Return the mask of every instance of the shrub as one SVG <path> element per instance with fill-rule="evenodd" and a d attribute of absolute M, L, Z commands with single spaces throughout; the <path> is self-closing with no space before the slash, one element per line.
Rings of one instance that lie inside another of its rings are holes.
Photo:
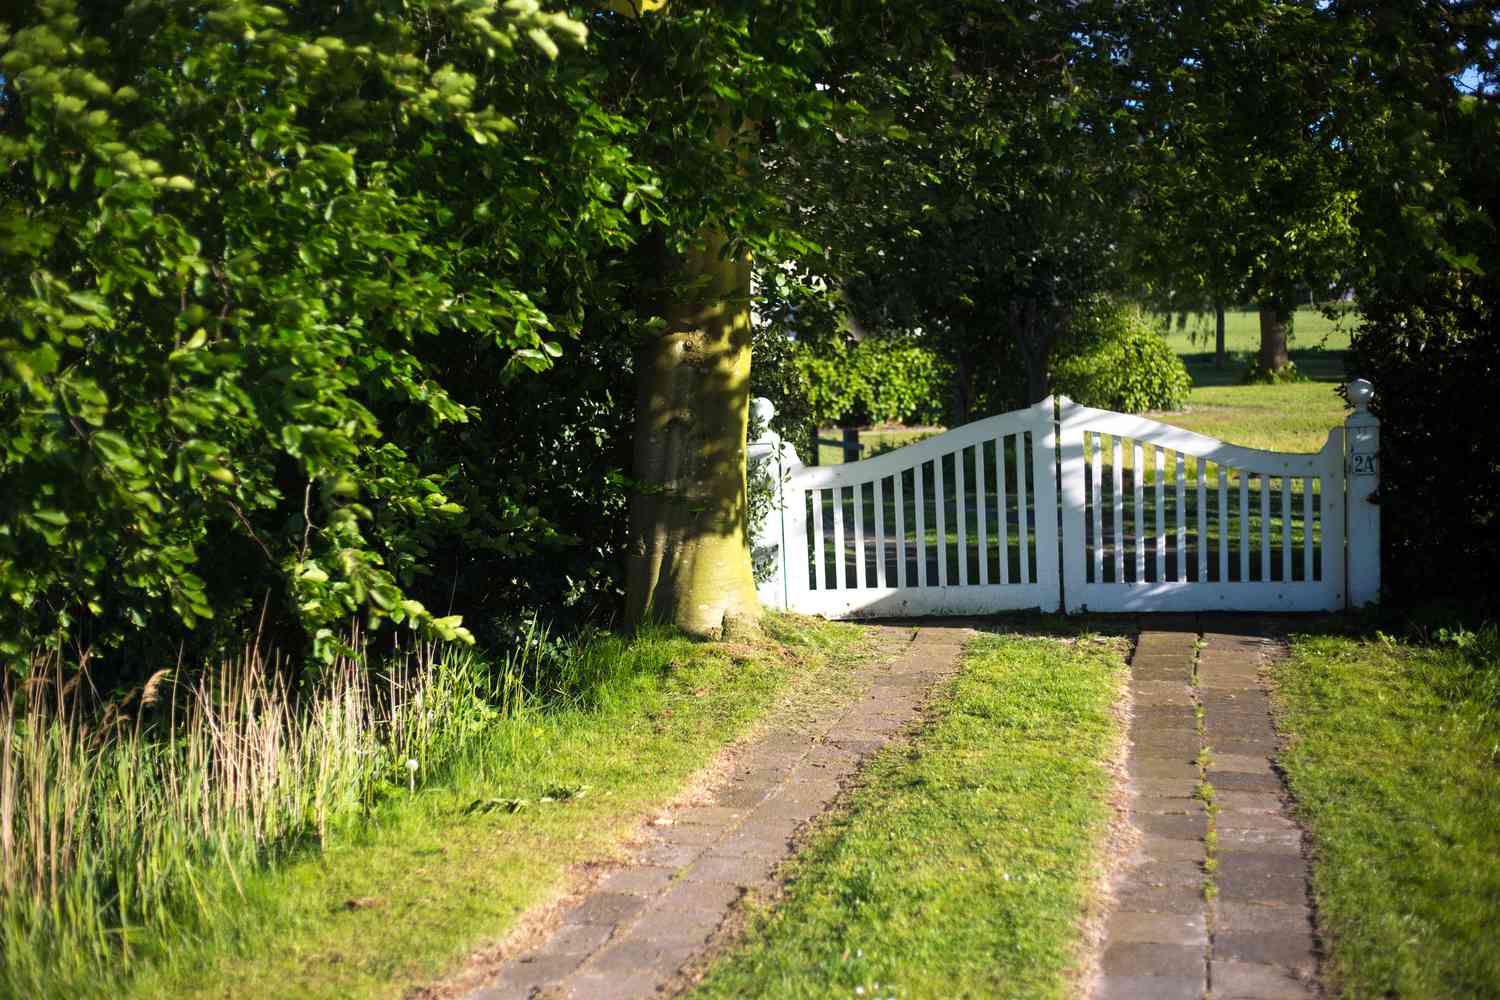
<path fill-rule="evenodd" d="M 811 418 L 819 424 L 850 422 L 861 424 L 885 422 L 930 423 L 941 419 L 951 377 L 950 368 L 936 352 L 907 337 L 873 337 L 855 343 L 839 338 L 795 350 L 796 364 L 805 384 Z"/>
<path fill-rule="evenodd" d="M 1252 357 L 1246 365 L 1240 379 L 1240 385 L 1272 385 L 1303 382 L 1309 381 L 1297 368 L 1294 362 L 1289 361 L 1282 368 L 1274 370 L 1261 367 L 1257 358 Z"/>
<path fill-rule="evenodd" d="M 1132 413 L 1156 409 L 1177 409 L 1185 404 L 1192 380 L 1181 360 L 1137 307 L 1098 301 L 1080 309 L 1056 351 L 1052 375 L 1053 390 L 1086 405 Z"/>

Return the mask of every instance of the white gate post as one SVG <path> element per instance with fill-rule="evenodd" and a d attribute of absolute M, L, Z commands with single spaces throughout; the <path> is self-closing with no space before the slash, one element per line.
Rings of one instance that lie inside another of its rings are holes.
<path fill-rule="evenodd" d="M 751 401 L 751 423 L 762 428 L 760 435 L 748 445 L 748 473 L 752 476 L 763 473 L 772 476 L 775 501 L 756 523 L 749 526 L 752 563 L 758 576 L 768 568 L 770 576 L 757 584 L 757 594 L 763 606 L 783 610 L 788 608 L 787 580 L 786 509 L 786 477 L 796 459 L 786 457 L 792 450 L 769 426 L 776 412 L 771 401 L 762 397 Z"/>
<path fill-rule="evenodd" d="M 1056 397 L 1050 395 L 1031 407 L 1035 424 L 1032 432 L 1036 562 L 1037 568 L 1036 584 L 1044 591 L 1039 606 L 1042 611 L 1060 611 L 1062 594 L 1062 568 L 1059 562 L 1058 449 L 1058 436 L 1056 412 Z"/>
<path fill-rule="evenodd" d="M 1364 379 L 1357 379 L 1347 385 L 1348 400 L 1355 409 L 1346 420 L 1347 470 L 1347 593 L 1350 606 L 1358 608 L 1378 601 L 1381 585 L 1381 547 L 1379 507 L 1375 498 L 1379 485 L 1379 420 L 1367 409 L 1374 392 L 1372 385 Z"/>
<path fill-rule="evenodd" d="M 1084 520 L 1086 508 L 1084 429 L 1077 421 L 1079 406 L 1063 395 L 1059 400 L 1058 435 L 1056 439 L 1060 460 L 1060 466 L 1063 546 L 1061 571 L 1065 613 L 1071 614 L 1085 609 L 1080 596 L 1085 590 L 1087 546 Z"/>

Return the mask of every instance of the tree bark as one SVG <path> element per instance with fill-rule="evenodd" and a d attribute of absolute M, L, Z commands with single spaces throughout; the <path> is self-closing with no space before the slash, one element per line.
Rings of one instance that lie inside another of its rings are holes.
<path fill-rule="evenodd" d="M 712 232 L 703 239 L 703 246 L 676 262 L 677 293 L 662 311 L 667 324 L 643 345 L 639 362 L 634 467 L 639 492 L 632 498 L 630 546 L 628 550 L 626 612 L 630 622 L 661 621 L 698 636 L 718 636 L 735 619 L 752 618 L 760 613 L 747 542 L 746 438 L 748 425 L 750 357 L 750 262 L 747 256 L 723 257 L 724 235 Z"/>
<path fill-rule="evenodd" d="M 1052 331 L 1034 300 L 1022 302 L 1012 302 L 1009 307 L 1011 329 L 1020 347 L 1027 377 L 1027 405 L 1038 402 L 1047 396 L 1049 387 L 1048 380 Z"/>
<path fill-rule="evenodd" d="M 957 356 L 955 368 L 955 380 L 952 388 L 953 426 L 960 426 L 969 422 L 972 406 L 972 380 L 971 369 L 966 351 L 960 350 Z"/>
<path fill-rule="evenodd" d="M 1225 309 L 1222 304 L 1216 303 L 1214 307 L 1215 317 L 1215 369 L 1224 369 L 1226 356 L 1225 335 L 1225 328 L 1226 322 Z"/>
<path fill-rule="evenodd" d="M 857 462 L 861 457 L 861 451 L 859 437 L 859 427 L 845 426 L 842 430 L 842 461 L 846 463 Z"/>
<path fill-rule="evenodd" d="M 1262 300 L 1259 305 L 1260 341 L 1259 366 L 1263 371 L 1278 372 L 1289 363 L 1287 328 L 1291 312 L 1279 302 Z"/>

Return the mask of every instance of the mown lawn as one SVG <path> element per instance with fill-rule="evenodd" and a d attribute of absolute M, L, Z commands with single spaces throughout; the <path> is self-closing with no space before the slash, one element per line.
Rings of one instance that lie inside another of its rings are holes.
<path fill-rule="evenodd" d="M 1334 390 L 1346 380 L 1345 353 L 1358 316 L 1351 309 L 1332 321 L 1313 307 L 1303 307 L 1295 313 L 1291 357 L 1304 381 L 1273 385 L 1243 385 L 1239 382 L 1259 343 L 1258 315 L 1252 310 L 1231 310 L 1226 317 L 1226 345 L 1230 354 L 1223 369 L 1214 367 L 1212 314 L 1192 314 L 1182 329 L 1173 321 L 1164 336 L 1186 365 L 1194 383 L 1185 409 L 1150 413 L 1153 418 L 1235 444 L 1277 451 L 1314 452 L 1321 449 L 1331 428 L 1342 425 L 1347 409 Z M 866 457 L 940 432 L 944 429 L 885 427 L 862 430 L 859 437 Z M 842 463 L 841 448 L 825 443 L 819 447 L 822 465 Z M 826 441 L 838 440 L 841 430 L 826 427 L 820 434 Z"/>
<path fill-rule="evenodd" d="M 931 428 L 892 426 L 861 429 L 859 439 L 863 449 L 861 455 L 866 458 L 909 444 L 942 432 L 944 428 L 937 427 Z M 826 443 L 842 441 L 842 430 L 835 426 L 820 429 L 819 462 L 823 465 L 842 464 L 843 454 L 841 445 Z"/>
<path fill-rule="evenodd" d="M 1322 382 L 1300 382 L 1275 385 L 1261 385 L 1193 387 L 1185 410 L 1149 413 L 1152 418 L 1234 444 L 1277 451 L 1316 452 L 1322 448 L 1332 428 L 1342 426 L 1347 410 L 1341 397 L 1335 394 L 1333 384 Z"/>
<path fill-rule="evenodd" d="M 1186 364 L 1194 383 L 1185 410 L 1149 414 L 1156 419 L 1235 444 L 1277 451 L 1314 452 L 1322 448 L 1332 427 L 1341 426 L 1348 409 L 1334 390 L 1346 379 L 1345 352 L 1358 315 L 1351 312 L 1331 321 L 1318 310 L 1304 306 L 1295 315 L 1291 357 L 1304 381 L 1270 385 L 1244 385 L 1239 382 L 1259 343 L 1258 315 L 1253 311 L 1230 311 L 1226 317 L 1226 346 L 1230 354 L 1223 369 L 1214 368 L 1212 313 L 1193 316 L 1184 330 L 1173 326 L 1166 338 Z"/>
<path fill-rule="evenodd" d="M 1124 676 L 1123 644 L 1115 640 L 1007 637 L 979 639 L 966 654 L 962 672 L 936 707 L 930 728 L 908 747 L 888 749 L 869 766 L 846 811 L 829 821 L 799 859 L 783 904 L 756 922 L 743 943 L 720 959 L 690 998 L 708 998 L 1069 997 L 1076 995 L 1082 920 L 1089 907 L 1110 814 L 1106 798 L 1112 781 L 1103 764 L 1123 735 L 1111 711 Z"/>
<path fill-rule="evenodd" d="M 398 997 L 456 968 L 476 947 L 502 938 L 527 909 L 564 889 L 570 865 L 615 856 L 647 808 L 669 798 L 728 741 L 744 733 L 773 706 L 793 715 L 838 694 L 864 644 L 855 627 L 773 615 L 765 643 L 696 643 L 680 638 L 646 637 L 624 649 L 613 669 L 574 705 L 498 724 L 484 751 L 431 786 L 400 796 L 357 832 L 304 859 L 242 878 L 243 894 L 220 887 L 230 905 L 221 919 L 199 925 L 165 947 L 165 959 L 124 984 L 101 984 L 102 995 L 143 997 Z"/>
<path fill-rule="evenodd" d="M 1418 647 L 1380 637 L 1306 636 L 1294 640 L 1291 657 L 1277 667 L 1275 701 L 1289 746 L 1280 761 L 1313 845 L 1313 884 L 1319 929 L 1328 954 L 1324 967 L 1330 994 L 1350 998 L 1500 997 L 1500 779 L 1500 638 L 1492 626 L 1485 637 L 1459 633 L 1470 649 Z"/>

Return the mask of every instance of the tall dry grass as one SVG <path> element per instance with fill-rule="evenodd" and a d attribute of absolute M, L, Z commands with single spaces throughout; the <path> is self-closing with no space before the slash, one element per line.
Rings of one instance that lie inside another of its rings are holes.
<path fill-rule="evenodd" d="M 284 665 L 253 650 L 196 676 L 164 669 L 122 702 L 103 704 L 87 687 L 85 670 L 67 667 L 54 656 L 38 659 L 26 680 L 4 682 L 0 695 L 0 994 L 31 997 L 100 993 L 135 963 L 235 901 L 241 874 L 285 852 L 324 841 L 338 825 L 356 821 L 384 796 L 403 793 L 474 746 L 495 721 L 521 713 L 529 643 L 496 670 L 467 654 L 426 649 L 391 657 L 376 670 L 364 655 L 345 657 L 327 667 L 313 684 L 294 690 Z"/>

